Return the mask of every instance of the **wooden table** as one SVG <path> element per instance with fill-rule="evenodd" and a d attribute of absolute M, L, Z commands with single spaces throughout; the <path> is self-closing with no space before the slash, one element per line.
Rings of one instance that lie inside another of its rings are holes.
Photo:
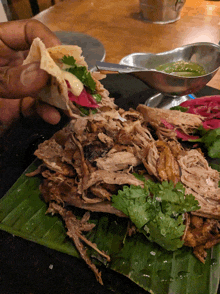
<path fill-rule="evenodd" d="M 220 2 L 216 1 L 194 0 L 187 0 L 181 13 L 181 18 L 176 22 L 164 25 L 150 23 L 143 20 L 140 14 L 139 0 L 122 0 L 118 1 L 114 0 L 66 0 L 55 5 L 47 9 L 35 16 L 35 19 L 37 19 L 49 27 L 52 31 L 74 31 L 88 34 L 100 40 L 104 46 L 106 51 L 106 56 L 105 60 L 108 62 L 118 63 L 124 56 L 134 52 L 147 52 L 156 53 L 170 50 L 183 45 L 196 42 L 212 42 L 217 44 L 220 40 Z M 220 89 L 220 70 L 207 85 Z"/>

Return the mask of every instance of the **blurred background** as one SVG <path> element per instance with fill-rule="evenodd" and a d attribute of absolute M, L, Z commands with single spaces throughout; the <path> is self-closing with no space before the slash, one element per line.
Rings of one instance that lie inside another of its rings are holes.
<path fill-rule="evenodd" d="M 33 16 L 42 11 L 59 2 L 61 2 L 64 0 L 0 0 L 0 22 L 11 20 L 25 19 L 33 17 Z"/>

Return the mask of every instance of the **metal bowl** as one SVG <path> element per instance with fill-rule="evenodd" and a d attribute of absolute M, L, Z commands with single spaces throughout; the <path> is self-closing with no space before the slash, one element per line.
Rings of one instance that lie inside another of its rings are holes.
<path fill-rule="evenodd" d="M 143 19 L 144 20 L 152 23 L 163 24 L 174 22 L 180 19 L 180 14 L 183 7 L 186 1 L 187 0 L 139 0 L 140 4 L 141 15 Z"/>
<path fill-rule="evenodd" d="M 139 78 L 151 87 L 155 89 L 159 92 L 171 96 L 181 96 L 197 92 L 201 89 L 211 80 L 218 70 L 220 65 L 220 46 L 212 43 L 204 42 L 189 44 L 175 49 L 173 50 L 155 54 L 149 53 L 133 53 L 124 57 L 120 62 L 121 65 L 135 67 L 141 69 L 141 71 L 134 70 L 131 74 Z M 197 63 L 203 67 L 207 74 L 201 76 L 191 77 L 182 77 L 157 71 L 156 68 L 160 65 L 167 63 L 180 61 L 180 60 Z"/>

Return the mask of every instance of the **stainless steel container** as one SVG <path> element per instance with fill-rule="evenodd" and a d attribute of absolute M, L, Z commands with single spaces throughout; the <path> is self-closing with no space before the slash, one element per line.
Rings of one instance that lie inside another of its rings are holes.
<path fill-rule="evenodd" d="M 177 21 L 179 18 L 180 20 L 180 15 L 182 8 L 187 0 L 140 0 L 140 4 L 141 14 L 144 20 L 154 23 L 165 24 Z"/>

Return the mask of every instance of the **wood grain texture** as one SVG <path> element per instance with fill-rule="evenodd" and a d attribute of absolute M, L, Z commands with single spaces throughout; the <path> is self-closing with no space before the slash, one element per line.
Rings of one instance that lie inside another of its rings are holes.
<path fill-rule="evenodd" d="M 140 13 L 139 0 L 66 0 L 55 5 L 41 12 L 35 17 L 54 31 L 58 31 L 62 30 L 79 32 L 88 34 L 100 40 L 104 46 L 106 51 L 106 56 L 105 61 L 110 62 L 117 63 L 126 55 L 136 52 L 146 52 L 157 53 L 173 49 L 190 43 L 201 42 L 212 42 L 217 44 L 220 40 L 220 2 L 215 1 L 193 0 L 187 0 L 182 10 L 180 19 L 176 22 L 164 25 L 150 23 L 143 20 Z M 207 85 L 220 89 L 220 70 Z"/>

